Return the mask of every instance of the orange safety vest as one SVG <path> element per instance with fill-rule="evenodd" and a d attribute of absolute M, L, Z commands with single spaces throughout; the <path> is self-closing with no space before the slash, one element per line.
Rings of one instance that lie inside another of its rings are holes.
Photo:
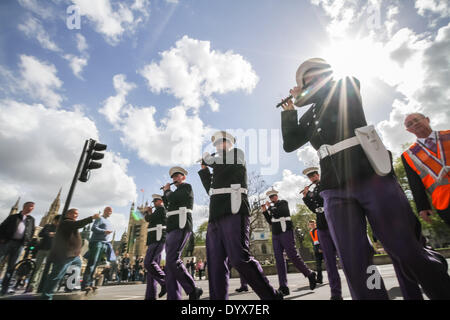
<path fill-rule="evenodd" d="M 408 164 L 420 177 L 424 186 L 431 195 L 433 206 L 438 210 L 444 210 L 448 208 L 450 201 L 450 130 L 445 131 L 441 131 L 436 134 L 437 154 L 427 148 L 426 146 L 419 142 L 414 143 L 410 148 L 403 153 L 403 155 Z"/>
<path fill-rule="evenodd" d="M 315 244 L 319 244 L 319 242 L 317 228 L 315 229 L 311 231 L 310 230 L 310 235 L 314 243 Z M 315 230 L 315 234 L 314 232 Z"/>

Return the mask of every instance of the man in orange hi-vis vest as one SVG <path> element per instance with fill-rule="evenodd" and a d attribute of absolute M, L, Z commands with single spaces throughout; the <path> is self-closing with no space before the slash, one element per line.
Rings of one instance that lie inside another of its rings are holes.
<path fill-rule="evenodd" d="M 450 130 L 442 131 L 433 131 L 431 127 L 429 118 L 420 113 L 414 113 L 407 116 L 404 123 L 407 130 L 417 136 L 417 141 L 402 154 L 402 160 L 416 205 L 421 218 L 427 222 L 431 222 L 430 216 L 432 212 L 427 193 L 431 196 L 432 204 L 444 222 L 450 226 L 450 210 L 449 206 L 450 198 Z"/>

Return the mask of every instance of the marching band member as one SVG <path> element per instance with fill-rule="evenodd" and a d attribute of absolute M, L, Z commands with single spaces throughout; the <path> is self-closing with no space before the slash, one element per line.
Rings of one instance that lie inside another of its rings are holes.
<path fill-rule="evenodd" d="M 182 252 L 192 232 L 192 212 L 194 200 L 194 196 L 192 186 L 185 182 L 187 171 L 180 167 L 174 167 L 169 170 L 169 174 L 173 181 L 176 188 L 175 192 L 170 190 L 170 182 L 163 187 L 164 192 L 163 201 L 166 206 L 167 212 L 166 261 L 166 278 L 167 300 L 181 300 L 182 297 L 180 285 L 189 296 L 189 300 L 198 300 L 203 293 L 202 289 L 195 286 L 194 280 L 185 267 L 181 258 Z"/>
<path fill-rule="evenodd" d="M 315 186 L 315 187 L 312 191 L 308 186 L 302 191 L 303 197 L 303 201 L 310 210 L 316 214 L 316 219 L 317 223 L 315 223 L 316 233 L 312 233 L 316 253 L 320 248 L 321 252 L 317 254 L 323 255 L 331 291 L 331 300 L 343 300 L 342 295 L 341 282 L 336 262 L 336 249 L 330 233 L 323 209 L 323 199 L 319 194 L 320 181 L 319 168 L 315 167 L 311 167 L 304 170 L 302 174 L 306 175 Z M 318 276 L 318 280 L 322 280 L 322 276 Z"/>
<path fill-rule="evenodd" d="M 310 59 L 303 63 L 297 71 L 296 77 L 298 86 L 290 90 L 297 106 L 312 105 L 299 120 L 292 101 L 283 104 L 282 121 L 282 130 L 285 152 L 292 152 L 308 142 L 318 151 L 322 176 L 320 194 L 324 200 L 324 211 L 332 237 L 340 257 L 352 297 L 356 299 L 389 299 L 383 282 L 373 288 L 367 285 L 372 270 L 372 248 L 367 240 L 366 225 L 366 216 L 375 234 L 389 255 L 398 260 L 406 274 L 419 283 L 430 299 L 450 299 L 450 278 L 443 262 L 437 259 L 421 244 L 414 231 L 415 219 L 408 200 L 393 174 L 389 154 L 372 126 L 367 126 L 360 94 L 360 85 L 357 79 L 349 77 L 333 81 L 331 67 L 324 59 Z"/>
<path fill-rule="evenodd" d="M 148 207 L 146 212 L 145 219 L 148 223 L 147 245 L 148 247 L 144 262 L 145 267 L 148 272 L 147 277 L 147 283 L 145 300 L 156 300 L 156 287 L 158 282 L 161 286 L 161 290 L 159 294 L 160 299 L 167 293 L 165 280 L 166 276 L 160 265 L 162 251 L 164 250 L 166 237 L 166 210 L 163 204 L 162 196 L 157 194 L 152 195 L 155 211 L 153 212 L 152 207 Z"/>
<path fill-rule="evenodd" d="M 287 273 L 286 262 L 284 258 L 284 251 L 299 271 L 309 280 L 310 289 L 313 290 L 316 286 L 316 273 L 309 269 L 299 255 L 295 245 L 295 241 L 292 221 L 291 220 L 289 207 L 287 200 L 278 200 L 278 192 L 272 188 L 266 194 L 272 203 L 266 202 L 262 207 L 263 214 L 267 222 L 271 225 L 272 233 L 272 240 L 280 288 L 279 289 L 285 296 L 290 294 L 287 284 Z"/>
<path fill-rule="evenodd" d="M 218 131 L 211 137 L 217 151 L 215 158 L 205 154 L 202 168 L 199 172 L 202 183 L 210 197 L 209 221 L 206 238 L 206 244 L 208 267 L 210 299 L 215 300 L 228 300 L 228 290 L 229 270 L 227 264 L 227 257 L 231 264 L 248 283 L 259 297 L 266 300 L 281 299 L 282 295 L 271 286 L 260 265 L 249 253 L 249 207 L 247 195 L 247 174 L 243 150 L 233 148 L 236 139 L 225 131 Z M 213 168 L 212 174 L 206 164 Z"/>

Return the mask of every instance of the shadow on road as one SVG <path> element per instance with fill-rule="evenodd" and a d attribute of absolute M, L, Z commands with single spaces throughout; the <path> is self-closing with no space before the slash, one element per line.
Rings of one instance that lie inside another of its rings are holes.
<path fill-rule="evenodd" d="M 291 300 L 302 297 L 312 294 L 314 293 L 311 291 L 303 294 L 292 296 L 284 297 L 284 300 Z"/>

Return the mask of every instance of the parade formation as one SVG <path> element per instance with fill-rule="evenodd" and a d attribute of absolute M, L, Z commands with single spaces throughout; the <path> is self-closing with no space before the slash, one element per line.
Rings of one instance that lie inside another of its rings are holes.
<path fill-rule="evenodd" d="M 281 300 L 289 294 L 285 256 L 308 281 L 310 291 L 323 282 L 322 264 L 324 260 L 329 283 L 331 300 L 343 300 L 341 281 L 346 280 L 353 300 L 389 300 L 383 279 L 377 288 L 368 287 L 368 270 L 373 264 L 374 247 L 367 233 L 368 223 L 392 261 L 404 300 L 423 300 L 422 290 L 429 299 L 450 299 L 450 279 L 445 258 L 426 244 L 417 218 L 394 173 L 391 153 L 385 147 L 373 126 L 368 126 L 362 104 L 359 79 L 351 77 L 334 79 L 332 67 L 324 59 L 314 58 L 302 63 L 296 73 L 297 86 L 290 90 L 290 96 L 280 103 L 283 146 L 285 152 L 292 152 L 309 142 L 316 151 L 320 166 L 309 167 L 302 172 L 312 182 L 297 195 L 316 217 L 308 222 L 317 265 L 315 272 L 307 266 L 296 248 L 293 223 L 288 202 L 279 198 L 279 191 L 273 188 L 266 192 L 266 201 L 260 208 L 272 232 L 272 241 L 279 287 L 275 289 L 250 251 L 250 204 L 245 151 L 235 147 L 236 138 L 227 131 L 218 131 L 210 137 L 216 153 L 203 155 L 198 176 L 209 198 L 209 214 L 206 238 L 207 276 L 210 300 L 227 300 L 231 267 L 238 271 L 242 285 L 236 292 L 248 291 L 248 285 L 261 300 Z M 183 261 L 182 254 L 193 232 L 194 192 L 187 179 L 196 179 L 182 167 L 176 166 L 169 169 L 171 181 L 162 187 L 162 194 L 152 194 L 152 205 L 145 208 L 144 213 L 148 228 L 144 265 L 147 272 L 145 300 L 181 300 L 183 291 L 192 300 L 201 300 L 203 292 Z M 450 131 L 432 131 L 429 117 L 415 112 L 405 118 L 405 128 L 417 136 L 417 141 L 403 153 L 401 157 L 420 217 L 428 221 L 434 207 L 444 222 L 450 225 Z M 78 209 L 71 208 L 41 235 L 47 237 L 46 252 L 52 267 L 42 281 L 42 299 L 51 299 L 67 268 L 80 262 L 81 239 L 79 229 L 94 221 L 81 290 L 94 292 L 93 277 L 101 255 L 105 253 L 107 261 L 115 261 L 116 257 L 110 243 L 113 230 L 109 218 L 113 210 L 107 206 L 102 213 L 78 221 Z M 12 271 L 22 249 L 31 239 L 34 229 L 34 220 L 30 215 L 35 203 L 27 202 L 21 212 L 6 219 L 0 226 L 0 259 L 9 256 L 1 293 L 7 294 Z M 338 259 L 346 278 L 341 280 L 337 265 Z M 299 119 L 296 108 L 308 108 Z M 164 271 L 160 264 L 164 249 L 166 253 Z M 37 279 L 32 277 L 30 291 L 36 286 Z M 44 265 L 41 257 L 38 270 Z"/>

